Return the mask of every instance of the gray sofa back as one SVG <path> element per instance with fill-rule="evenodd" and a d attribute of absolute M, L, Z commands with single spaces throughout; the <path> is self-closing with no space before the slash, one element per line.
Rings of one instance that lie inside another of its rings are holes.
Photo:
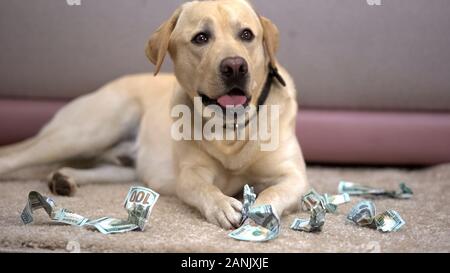
<path fill-rule="evenodd" d="M 279 58 L 292 74 L 300 92 L 300 102 L 303 107 L 386 110 L 428 110 L 445 111 L 450 109 L 450 0 L 381 0 L 382 6 L 369 6 L 365 0 L 258 0 L 253 2 L 259 12 L 273 20 L 280 27 L 282 40 Z M 68 6 L 65 0 L 2 0 L 0 12 L 0 97 L 69 98 L 93 91 L 106 82 L 124 74 L 153 71 L 144 54 L 144 48 L 148 38 L 155 28 L 172 13 L 182 1 L 152 0 L 81 0 L 82 6 Z M 166 64 L 165 71 L 170 70 L 170 64 Z"/>

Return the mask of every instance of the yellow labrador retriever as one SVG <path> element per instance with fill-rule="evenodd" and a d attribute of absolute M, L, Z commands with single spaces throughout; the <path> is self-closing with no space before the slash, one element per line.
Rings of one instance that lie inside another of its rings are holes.
<path fill-rule="evenodd" d="M 268 19 L 258 15 L 247 1 L 243 0 L 191 1 L 182 5 L 151 37 L 146 52 L 149 59 L 155 65 L 157 75 L 167 53 L 171 55 L 176 74 L 163 74 L 156 76 L 148 74 L 126 76 L 110 83 L 93 93 L 79 98 L 67 105 L 33 138 L 0 150 L 0 175 L 26 167 L 82 159 L 88 160 L 94 164 L 92 169 L 61 168 L 51 174 L 49 185 L 54 192 L 65 195 L 73 194 L 76 185 L 104 182 L 125 182 L 139 180 L 161 194 L 175 194 L 186 203 L 198 209 L 208 221 L 227 229 L 238 226 L 241 220 L 242 203 L 231 196 L 239 194 L 245 184 L 253 185 L 259 194 L 256 205 L 271 204 L 279 215 L 286 211 L 297 207 L 298 200 L 307 187 L 305 164 L 295 133 L 295 119 L 297 111 L 296 93 L 293 81 L 285 70 L 277 62 L 275 58 L 279 40 L 277 27 Z M 225 127 L 214 129 L 235 135 L 242 131 L 249 131 L 249 122 L 259 115 L 259 109 L 263 106 L 279 106 L 279 114 L 274 121 L 279 125 L 274 126 L 278 141 L 275 149 L 263 150 L 259 139 L 251 139 L 249 133 L 244 139 L 187 139 L 175 140 L 173 136 L 173 108 L 180 105 L 198 114 L 195 100 L 200 98 L 201 106 L 213 106 L 226 110 L 243 106 L 247 109 L 256 109 L 241 124 L 234 119 L 230 127 L 228 118 L 211 116 L 210 119 L 224 119 Z"/>

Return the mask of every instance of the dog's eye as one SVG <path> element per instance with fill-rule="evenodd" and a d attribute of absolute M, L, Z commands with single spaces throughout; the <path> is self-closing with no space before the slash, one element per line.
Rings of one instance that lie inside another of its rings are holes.
<path fill-rule="evenodd" d="M 192 43 L 196 44 L 197 45 L 203 45 L 208 43 L 210 38 L 210 36 L 209 34 L 205 32 L 201 32 L 194 36 L 193 40 L 192 38 Z"/>
<path fill-rule="evenodd" d="M 249 29 L 245 29 L 241 32 L 240 36 L 241 40 L 249 42 L 253 40 L 254 39 L 254 35 L 252 31 Z"/>

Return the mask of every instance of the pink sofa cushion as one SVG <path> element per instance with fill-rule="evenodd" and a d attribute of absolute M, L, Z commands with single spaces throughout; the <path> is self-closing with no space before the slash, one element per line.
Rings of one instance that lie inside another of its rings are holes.
<path fill-rule="evenodd" d="M 29 137 L 35 135 L 45 123 L 49 121 L 54 114 L 67 102 L 63 101 L 42 101 L 20 100 L 0 99 L 0 145 L 10 144 Z"/>
<path fill-rule="evenodd" d="M 422 113 L 400 112 L 367 112 L 308 110 L 302 110 L 298 116 L 297 123 L 297 134 L 303 149 L 305 156 L 310 162 L 346 163 L 393 164 L 411 165 L 434 164 L 450 162 L 450 113 Z"/>

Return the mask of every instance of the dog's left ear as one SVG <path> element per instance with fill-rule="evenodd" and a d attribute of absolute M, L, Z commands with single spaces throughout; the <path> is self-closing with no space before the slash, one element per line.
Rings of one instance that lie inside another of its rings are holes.
<path fill-rule="evenodd" d="M 270 20 L 262 16 L 260 16 L 260 20 L 263 28 L 263 39 L 265 48 L 270 60 L 270 65 L 274 68 L 276 68 L 276 53 L 279 47 L 279 31 L 276 25 Z"/>
<path fill-rule="evenodd" d="M 151 37 L 147 45 L 146 54 L 149 60 L 156 66 L 154 75 L 156 76 L 160 71 L 161 67 L 163 63 L 169 47 L 170 38 L 173 31 L 174 30 L 181 12 L 181 8 L 178 8 L 171 17 L 171 18 L 161 25 Z"/>

